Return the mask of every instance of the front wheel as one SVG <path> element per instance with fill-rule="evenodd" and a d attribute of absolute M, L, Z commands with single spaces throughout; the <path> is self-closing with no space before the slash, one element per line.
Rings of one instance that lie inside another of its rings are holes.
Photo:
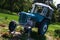
<path fill-rule="evenodd" d="M 9 25 L 9 31 L 12 32 L 14 31 L 17 26 L 16 22 L 14 20 L 10 22 Z"/>
<path fill-rule="evenodd" d="M 41 22 L 38 28 L 38 32 L 40 35 L 44 35 L 46 32 L 48 28 L 48 22 L 49 24 L 48 20 L 43 20 L 43 22 Z"/>

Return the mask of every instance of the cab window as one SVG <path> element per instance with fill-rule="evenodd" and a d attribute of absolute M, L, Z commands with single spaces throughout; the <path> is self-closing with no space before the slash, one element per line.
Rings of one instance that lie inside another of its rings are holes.
<path fill-rule="evenodd" d="M 41 6 L 37 6 L 36 4 L 34 13 L 41 13 L 43 9 L 43 7 Z"/>

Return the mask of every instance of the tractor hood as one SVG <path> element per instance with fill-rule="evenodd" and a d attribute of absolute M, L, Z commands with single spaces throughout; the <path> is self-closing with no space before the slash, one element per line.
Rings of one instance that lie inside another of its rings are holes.
<path fill-rule="evenodd" d="M 28 18 L 32 18 L 30 19 L 36 22 L 41 22 L 44 18 L 44 16 L 43 16 L 38 13 L 30 13 L 22 12 L 18 14 L 20 15 L 19 18 L 19 23 L 21 23 L 25 24 L 26 23 Z"/>
<path fill-rule="evenodd" d="M 18 15 L 23 14 L 30 16 L 33 16 L 34 18 L 35 15 L 31 13 L 21 12 L 22 13 L 18 13 L 20 14 Z"/>

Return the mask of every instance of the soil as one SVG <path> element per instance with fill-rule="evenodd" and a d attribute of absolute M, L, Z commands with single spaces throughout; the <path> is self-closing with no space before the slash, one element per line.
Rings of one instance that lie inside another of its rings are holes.
<path fill-rule="evenodd" d="M 6 24 L 0 24 L 0 27 L 6 27 Z"/>

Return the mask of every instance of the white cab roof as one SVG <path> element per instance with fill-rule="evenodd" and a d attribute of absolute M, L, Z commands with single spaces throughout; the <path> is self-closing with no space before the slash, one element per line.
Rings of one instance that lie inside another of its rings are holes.
<path fill-rule="evenodd" d="M 51 10 L 54 11 L 53 8 L 52 8 L 48 5 L 41 3 L 36 3 L 33 5 L 37 5 L 47 7 Z"/>

